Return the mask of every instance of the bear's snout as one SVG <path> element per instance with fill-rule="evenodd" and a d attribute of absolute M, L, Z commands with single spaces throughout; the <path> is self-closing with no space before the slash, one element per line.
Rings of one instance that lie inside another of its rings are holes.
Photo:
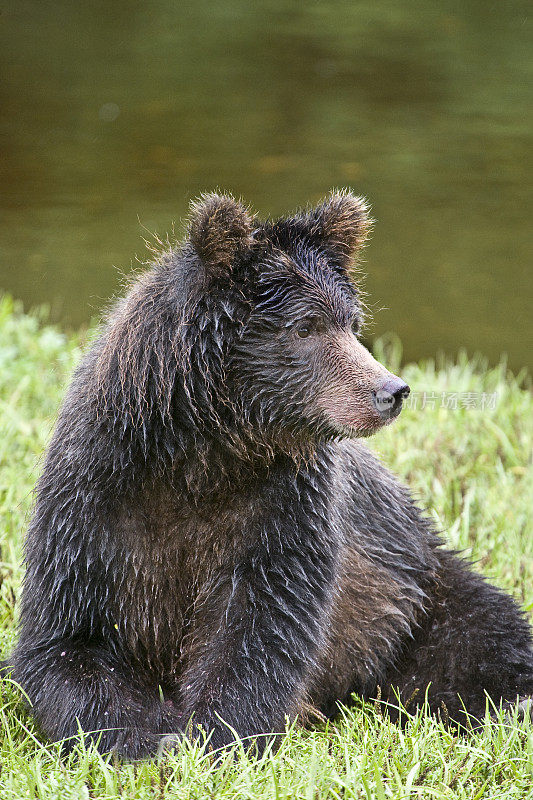
<path fill-rule="evenodd" d="M 390 372 L 372 356 L 370 352 L 350 333 L 335 337 L 323 363 L 323 372 L 328 375 L 329 380 L 318 398 L 319 407 L 334 426 L 353 431 L 351 435 L 368 436 L 391 422 L 400 413 L 403 401 L 410 393 L 410 387 L 400 378 Z"/>
<path fill-rule="evenodd" d="M 403 400 L 410 394 L 410 387 L 402 380 L 395 376 L 386 380 L 380 388 L 372 392 L 374 406 L 382 418 L 389 419 L 396 417 L 401 411 Z"/>

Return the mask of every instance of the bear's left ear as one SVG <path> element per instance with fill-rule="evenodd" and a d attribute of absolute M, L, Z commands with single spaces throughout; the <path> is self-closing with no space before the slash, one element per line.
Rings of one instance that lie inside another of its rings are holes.
<path fill-rule="evenodd" d="M 372 222 L 369 216 L 369 208 L 364 198 L 355 195 L 348 190 L 334 191 L 317 207 L 308 213 L 306 220 L 310 237 L 338 254 L 344 263 L 348 262 L 357 252 L 363 244 L 369 232 Z"/>
<path fill-rule="evenodd" d="M 229 195 L 213 194 L 202 195 L 199 200 L 191 204 L 189 222 L 189 240 L 200 259 L 206 271 L 206 277 L 213 279 L 229 275 L 238 257 L 244 255 L 253 245 L 253 218 L 242 204 Z"/>

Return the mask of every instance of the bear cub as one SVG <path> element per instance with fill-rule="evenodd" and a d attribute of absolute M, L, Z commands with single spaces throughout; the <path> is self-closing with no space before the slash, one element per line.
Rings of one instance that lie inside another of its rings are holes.
<path fill-rule="evenodd" d="M 331 193 L 318 207 L 275 221 L 261 222 L 230 196 L 206 195 L 193 206 L 185 241 L 159 256 L 115 308 L 74 375 L 49 447 L 26 540 L 26 576 L 23 590 L 19 641 L 8 665 L 27 695 L 43 731 L 54 740 L 76 736 L 80 725 L 101 749 L 134 758 L 150 755 L 188 735 L 209 734 L 212 747 L 223 747 L 237 735 L 264 747 L 265 735 L 283 731 L 286 719 L 311 705 L 329 717 L 354 694 L 392 701 L 427 696 L 432 711 L 443 707 L 456 723 L 484 716 L 487 697 L 511 704 L 533 694 L 533 657 L 529 627 L 512 599 L 474 573 L 459 557 L 442 547 L 442 541 L 406 491 L 360 441 L 396 418 L 410 388 L 376 361 L 357 339 L 362 309 L 349 271 L 370 227 L 365 202 L 347 191 Z"/>

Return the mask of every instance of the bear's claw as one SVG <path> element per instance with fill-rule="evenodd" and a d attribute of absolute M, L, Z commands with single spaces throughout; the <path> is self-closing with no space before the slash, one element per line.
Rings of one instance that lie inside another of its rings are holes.
<path fill-rule="evenodd" d="M 181 743 L 182 737 L 178 734 L 166 734 L 160 739 L 157 751 L 157 759 L 164 757 L 167 753 L 176 748 Z"/>

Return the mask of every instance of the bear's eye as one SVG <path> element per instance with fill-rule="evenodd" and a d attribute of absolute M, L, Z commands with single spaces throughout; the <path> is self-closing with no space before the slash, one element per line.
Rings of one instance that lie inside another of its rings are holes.
<path fill-rule="evenodd" d="M 351 328 L 351 329 L 355 336 L 359 333 L 360 329 L 360 322 L 358 318 L 355 318 L 352 323 Z"/>
<path fill-rule="evenodd" d="M 306 338 L 313 334 L 317 333 L 323 330 L 323 324 L 320 318 L 308 318 L 304 320 L 297 324 L 296 331 L 297 335 L 301 338 Z"/>
<path fill-rule="evenodd" d="M 296 331 L 298 336 L 301 338 L 306 338 L 310 335 L 311 331 L 311 326 L 308 324 L 303 324 L 298 327 Z"/>

